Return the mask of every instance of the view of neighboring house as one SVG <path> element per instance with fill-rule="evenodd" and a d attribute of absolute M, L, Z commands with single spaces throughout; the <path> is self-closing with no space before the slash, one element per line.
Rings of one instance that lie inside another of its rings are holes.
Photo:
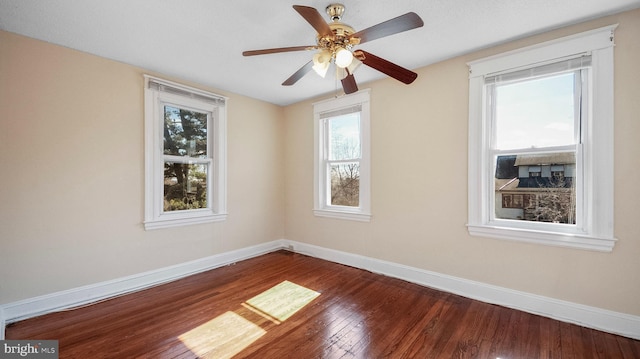
<path fill-rule="evenodd" d="M 575 154 L 570 152 L 546 154 L 499 156 L 497 160 L 495 180 L 495 218 L 564 223 L 575 223 L 575 188 L 574 184 L 575 170 Z"/>

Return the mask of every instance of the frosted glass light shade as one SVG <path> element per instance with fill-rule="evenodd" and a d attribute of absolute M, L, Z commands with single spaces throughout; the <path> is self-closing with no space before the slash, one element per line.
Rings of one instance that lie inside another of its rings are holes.
<path fill-rule="evenodd" d="M 343 68 L 348 67 L 351 63 L 353 59 L 353 55 L 349 50 L 343 49 L 341 49 L 336 52 L 335 62 L 338 67 Z"/>
<path fill-rule="evenodd" d="M 330 63 L 331 58 L 331 54 L 327 51 L 322 51 L 314 54 L 313 61 L 314 65 L 312 67 L 315 72 L 320 76 L 324 78 L 328 70 Z"/>

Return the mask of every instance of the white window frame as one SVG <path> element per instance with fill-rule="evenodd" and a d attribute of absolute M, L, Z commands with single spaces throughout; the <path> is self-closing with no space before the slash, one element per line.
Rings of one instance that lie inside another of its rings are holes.
<path fill-rule="evenodd" d="M 371 221 L 370 177 L 370 93 L 368 88 L 352 94 L 337 98 L 314 103 L 314 211 L 315 216 L 367 222 Z M 359 193 L 359 206 L 355 207 L 331 205 L 329 200 L 330 196 L 330 183 L 328 171 L 328 134 L 325 125 L 326 121 L 321 118 L 321 114 L 355 106 L 361 105 L 360 118 L 360 135 L 361 147 Z"/>
<path fill-rule="evenodd" d="M 227 218 L 226 197 L 226 104 L 228 99 L 222 96 L 144 74 L 145 126 L 145 215 L 144 226 L 146 230 L 174 227 L 195 224 L 223 221 Z M 208 204 L 206 208 L 164 212 L 164 163 L 166 157 L 178 160 L 173 156 L 165 156 L 163 152 L 164 146 L 164 137 L 163 128 L 165 104 L 193 110 L 210 114 L 207 126 L 208 130 L 208 158 L 200 162 L 208 166 L 207 187 Z"/>
<path fill-rule="evenodd" d="M 468 228 L 470 235 L 608 252 L 612 250 L 616 240 L 614 236 L 613 177 L 613 129 L 614 113 L 613 90 L 613 63 L 614 33 L 616 24 L 485 58 L 469 62 L 469 136 L 468 159 Z M 535 67 L 591 53 L 592 65 L 588 82 L 590 89 L 588 96 L 589 112 L 582 124 L 583 143 L 580 147 L 582 163 L 583 224 L 567 230 L 567 226 L 554 226 L 554 224 L 534 222 L 524 224 L 519 221 L 492 221 L 492 202 L 494 198 L 494 166 L 490 153 L 491 119 L 487 114 L 487 93 L 484 79 L 488 76 Z"/>

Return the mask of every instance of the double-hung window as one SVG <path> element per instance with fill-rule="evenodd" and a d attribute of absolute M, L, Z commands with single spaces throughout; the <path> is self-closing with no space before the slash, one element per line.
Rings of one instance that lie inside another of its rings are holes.
<path fill-rule="evenodd" d="M 582 144 L 582 124 L 587 122 L 589 103 L 587 95 L 589 87 L 588 81 L 591 64 L 591 55 L 584 55 L 579 57 L 525 70 L 485 77 L 487 121 L 491 128 L 489 148 L 490 164 L 495 167 L 494 186 L 495 201 L 489 204 L 494 207 L 490 212 L 497 224 L 502 220 L 511 220 L 509 225 L 529 227 L 534 222 L 580 225 L 583 220 L 583 196 L 575 195 L 582 192 L 582 158 L 580 149 Z M 520 203 L 518 207 L 510 206 L 507 210 L 501 206 L 503 202 Z M 556 225 L 556 231 L 572 229 L 573 226 Z"/>
<path fill-rule="evenodd" d="M 358 93 L 314 104 L 315 154 L 315 175 L 314 188 L 315 192 L 314 213 L 318 216 L 364 221 L 370 221 L 369 120 L 369 91 L 360 91 Z"/>
<path fill-rule="evenodd" d="M 226 168 L 225 159 L 226 121 L 225 112 L 226 98 L 207 92 L 145 75 L 145 228 L 150 229 L 170 227 L 182 225 L 217 221 L 226 219 Z"/>
<path fill-rule="evenodd" d="M 469 152 L 469 232 L 474 235 L 604 251 L 610 251 L 614 246 L 613 227 L 613 33 L 615 26 L 610 26 L 480 60 L 470 63 Z"/>

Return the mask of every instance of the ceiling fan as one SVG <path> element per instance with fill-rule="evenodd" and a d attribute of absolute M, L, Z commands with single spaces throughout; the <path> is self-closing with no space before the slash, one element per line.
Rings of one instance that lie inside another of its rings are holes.
<path fill-rule="evenodd" d="M 286 52 L 308 50 L 319 50 L 314 54 L 313 58 L 282 83 L 285 86 L 293 85 L 305 75 L 312 70 L 324 78 L 331 63 L 335 63 L 337 70 L 337 75 L 341 80 L 344 92 L 348 94 L 359 91 L 353 74 L 354 70 L 362 63 L 406 84 L 412 83 L 417 77 L 416 73 L 363 50 L 351 50 L 356 46 L 363 43 L 409 30 L 423 26 L 424 24 L 421 18 L 413 12 L 407 13 L 357 32 L 350 26 L 340 21 L 345 10 L 344 4 L 331 4 L 325 8 L 332 22 L 327 23 L 315 8 L 301 5 L 293 5 L 294 9 L 317 31 L 316 45 L 287 47 L 258 50 L 244 51 L 242 56 L 250 56 Z"/>

